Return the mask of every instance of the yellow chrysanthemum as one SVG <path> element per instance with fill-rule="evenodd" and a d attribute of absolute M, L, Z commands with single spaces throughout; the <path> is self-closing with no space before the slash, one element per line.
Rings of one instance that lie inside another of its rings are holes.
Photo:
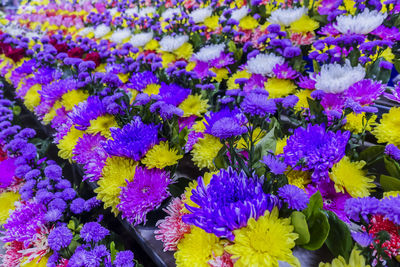
<path fill-rule="evenodd" d="M 221 256 L 223 253 L 223 247 L 218 238 L 214 234 L 206 233 L 203 229 L 193 226 L 190 233 L 184 235 L 183 239 L 181 239 L 177 246 L 177 252 L 175 252 L 174 256 L 176 260 L 176 265 L 179 267 L 193 266 L 200 267 L 208 267 L 208 261 L 212 259 L 216 256 Z"/>
<path fill-rule="evenodd" d="M 26 259 L 23 260 L 21 266 L 28 267 L 46 267 L 47 265 L 48 260 L 51 254 L 52 253 L 49 253 L 40 258 L 40 256 L 39 256 L 36 258 L 35 258 L 29 262 L 26 262 L 25 264 Z"/>
<path fill-rule="evenodd" d="M 161 58 L 162 56 L 162 63 L 164 68 L 168 67 L 168 65 L 172 62 L 176 60 L 176 58 L 174 54 L 166 52 L 163 52 Z"/>
<path fill-rule="evenodd" d="M 304 189 L 307 184 L 311 183 L 311 175 L 309 172 L 305 171 L 300 171 L 293 170 L 285 172 L 285 173 L 287 177 L 288 181 L 289 184 L 294 185 L 302 189 Z"/>
<path fill-rule="evenodd" d="M 194 125 L 192 127 L 193 130 L 197 132 L 204 132 L 206 127 L 204 123 L 206 122 L 205 118 L 201 119 L 203 120 L 197 121 L 196 121 Z"/>
<path fill-rule="evenodd" d="M 245 30 L 250 30 L 254 29 L 259 25 L 257 20 L 252 16 L 246 16 L 240 20 L 239 27 Z"/>
<path fill-rule="evenodd" d="M 346 261 L 341 255 L 337 258 L 333 259 L 332 263 L 321 263 L 320 262 L 319 267 L 370 267 L 370 265 L 367 265 L 366 262 L 365 258 L 361 255 L 361 252 L 354 247 L 351 253 L 348 264 Z"/>
<path fill-rule="evenodd" d="M 349 14 L 354 15 L 357 10 L 355 1 L 353 0 L 345 0 L 343 1 L 344 7 L 344 8 L 348 13 Z"/>
<path fill-rule="evenodd" d="M 228 77 L 229 71 L 225 68 L 211 68 L 210 70 L 216 74 L 216 76 L 214 77 L 212 77 L 211 81 L 222 82 L 222 80 L 228 79 Z"/>
<path fill-rule="evenodd" d="M 201 95 L 189 95 L 179 106 L 179 108 L 183 110 L 184 114 L 183 117 L 189 117 L 193 115 L 200 116 L 207 111 L 208 105 L 208 100 L 201 99 Z"/>
<path fill-rule="evenodd" d="M 35 85 L 34 85 L 29 89 L 24 97 L 24 104 L 27 108 L 28 110 L 33 111 L 35 107 L 39 105 L 40 103 L 40 95 L 37 91 L 41 90 L 42 86 L 41 84 L 37 84 Z"/>
<path fill-rule="evenodd" d="M 178 48 L 178 49 L 174 51 L 174 53 L 177 57 L 178 59 L 182 59 L 182 58 L 187 60 L 192 57 L 193 51 L 193 46 L 189 43 L 184 43 L 183 45 Z"/>
<path fill-rule="evenodd" d="M 365 161 L 351 162 L 349 158 L 345 156 L 336 164 L 332 168 L 332 170 L 329 175 L 331 180 L 335 183 L 335 188 L 337 192 L 342 192 L 347 191 L 353 198 L 360 197 L 365 197 L 370 195 L 369 189 L 376 187 L 373 183 L 373 179 L 366 176 L 367 171 L 363 170 L 362 169 L 366 163 Z"/>
<path fill-rule="evenodd" d="M 87 132 L 91 134 L 95 134 L 99 133 L 105 137 L 110 139 L 111 135 L 110 128 L 114 127 L 118 127 L 118 123 L 116 121 L 114 116 L 109 114 L 107 114 L 90 121 L 90 125 L 87 129 Z"/>
<path fill-rule="evenodd" d="M 169 146 L 168 142 L 163 142 L 163 141 L 159 144 L 154 146 L 147 152 L 145 157 L 143 158 L 141 162 L 149 169 L 154 168 L 162 169 L 168 166 L 172 165 L 177 164 L 178 160 L 182 158 L 183 156 L 178 154 L 178 151 L 174 148 L 169 148 Z"/>
<path fill-rule="evenodd" d="M 278 155 L 283 154 L 284 150 L 284 148 L 287 144 L 288 137 L 286 135 L 284 138 L 280 139 L 277 140 L 276 145 L 275 151 L 275 155 Z"/>
<path fill-rule="evenodd" d="M 396 197 L 400 196 L 400 191 L 387 191 L 389 192 L 384 192 L 383 195 L 384 198 L 389 197 Z"/>
<path fill-rule="evenodd" d="M 308 109 L 309 107 L 308 100 L 307 100 L 308 98 L 312 99 L 311 95 L 312 91 L 310 90 L 298 90 L 295 95 L 299 98 L 298 102 L 297 103 L 294 108 L 295 108 L 296 111 L 300 111 L 304 109 Z"/>
<path fill-rule="evenodd" d="M 272 212 L 266 211 L 264 216 L 259 217 L 257 221 L 253 218 L 249 218 L 247 226 L 234 231 L 235 239 L 234 244 L 226 247 L 225 250 L 229 253 L 233 255 L 232 258 L 239 258 L 234 265 L 239 267 L 244 266 L 257 266 L 274 267 L 279 265 L 278 261 L 286 262 L 294 266 L 300 266 L 300 262 L 298 260 L 292 253 L 292 249 L 295 245 L 295 241 L 298 237 L 298 234 L 293 232 L 294 227 L 290 223 L 290 219 L 286 218 L 287 219 L 278 218 L 279 210 L 275 207 Z"/>
<path fill-rule="evenodd" d="M 126 83 L 129 79 L 130 73 L 125 73 L 127 74 L 121 73 L 119 73 L 118 76 L 120 80 L 124 83 Z"/>
<path fill-rule="evenodd" d="M 187 70 L 188 72 L 193 70 L 196 66 L 196 62 L 192 61 L 190 62 L 189 62 L 185 68 L 186 72 Z"/>
<path fill-rule="evenodd" d="M 137 163 L 131 159 L 120 157 L 109 157 L 106 162 L 105 166 L 103 168 L 101 176 L 97 183 L 99 187 L 94 190 L 95 193 L 97 193 L 97 199 L 101 200 L 104 204 L 104 208 L 112 207 L 111 208 L 112 211 L 116 216 L 119 212 L 116 207 L 120 201 L 119 196 L 121 191 L 121 187 L 125 187 L 127 184 L 126 180 L 132 181 L 134 176 Z"/>
<path fill-rule="evenodd" d="M 374 115 L 367 121 L 366 117 L 365 112 L 358 114 L 352 112 L 346 116 L 346 124 L 344 125 L 344 129 L 351 131 L 353 133 L 358 134 L 362 133 L 364 127 L 366 131 L 370 131 L 372 130 L 372 126 L 376 125 L 376 120 L 377 116 L 375 115 Z"/>
<path fill-rule="evenodd" d="M 269 93 L 269 98 L 280 98 L 285 97 L 290 94 L 295 92 L 296 86 L 291 80 L 282 79 L 274 78 L 270 78 L 265 84 L 265 88 Z"/>
<path fill-rule="evenodd" d="M 378 140 L 378 143 L 388 143 L 393 144 L 400 147 L 400 107 L 392 107 L 389 112 L 390 113 L 383 114 L 382 118 L 378 124 L 373 131 L 373 133 Z"/>
<path fill-rule="evenodd" d="M 11 211 L 15 209 L 15 202 L 19 200 L 21 198 L 20 197 L 19 193 L 9 192 L 5 192 L 0 194 L 0 223 L 1 225 L 5 223 L 9 216 Z"/>
<path fill-rule="evenodd" d="M 75 147 L 79 138 L 83 137 L 84 133 L 84 131 L 77 130 L 74 126 L 72 126 L 68 133 L 60 140 L 58 145 L 57 146 L 59 150 L 58 155 L 60 157 L 64 159 L 71 159 L 73 155 L 73 150 Z"/>
<path fill-rule="evenodd" d="M 229 90 L 236 89 L 240 88 L 239 87 L 239 85 L 235 83 L 236 80 L 240 78 L 250 78 L 251 76 L 251 74 L 244 70 L 243 71 L 239 71 L 234 74 L 229 78 L 227 82 L 227 86 Z"/>
<path fill-rule="evenodd" d="M 153 51 L 159 48 L 159 42 L 157 40 L 153 39 L 154 40 L 151 40 L 146 44 L 144 48 L 145 50 L 149 50 Z"/>
<path fill-rule="evenodd" d="M 144 93 L 150 96 L 153 95 L 157 95 L 159 94 L 159 90 L 161 87 L 161 85 L 157 84 L 151 84 L 147 85 L 145 89 L 143 90 L 143 94 Z"/>
<path fill-rule="evenodd" d="M 61 101 L 62 106 L 68 111 L 72 110 L 73 108 L 81 102 L 85 101 L 89 96 L 89 94 L 81 90 L 71 90 L 63 95 Z"/>
<path fill-rule="evenodd" d="M 204 21 L 204 25 L 211 30 L 216 30 L 219 25 L 219 16 L 213 16 L 206 18 Z"/>
<path fill-rule="evenodd" d="M 52 107 L 48 113 L 46 113 L 42 120 L 45 125 L 49 124 L 57 114 L 57 110 L 62 107 L 60 101 L 57 100 Z"/>
<path fill-rule="evenodd" d="M 255 128 L 252 134 L 252 139 L 255 145 L 266 135 L 266 132 L 259 128 Z M 242 137 L 237 143 L 237 148 L 240 149 L 246 149 L 247 147 L 247 145 L 245 139 Z"/>
<path fill-rule="evenodd" d="M 215 167 L 213 161 L 222 147 L 223 146 L 218 138 L 207 134 L 205 134 L 204 137 L 199 139 L 195 145 L 194 143 L 191 153 L 193 161 L 197 167 L 202 168 L 207 168 L 214 171 Z"/>
<path fill-rule="evenodd" d="M 319 23 L 308 16 L 307 15 L 303 15 L 300 19 L 292 23 L 290 26 L 291 31 L 298 33 L 302 33 L 311 32 L 315 30 L 319 27 Z"/>
<path fill-rule="evenodd" d="M 392 52 L 392 49 L 389 47 L 385 49 L 380 55 L 382 57 L 387 61 L 393 63 L 393 58 L 394 60 L 395 56 Z"/>
<path fill-rule="evenodd" d="M 189 183 L 187 187 L 185 189 L 184 197 L 182 201 L 183 203 L 188 205 L 192 207 L 199 207 L 198 205 L 191 200 L 192 192 L 192 190 L 197 188 L 198 184 L 198 182 L 197 180 L 193 180 L 193 181 Z M 210 182 L 213 175 L 218 173 L 217 171 L 215 172 L 206 172 L 203 177 L 203 181 L 205 186 L 207 186 Z M 183 211 L 184 212 L 188 212 L 186 208 L 184 206 Z"/>

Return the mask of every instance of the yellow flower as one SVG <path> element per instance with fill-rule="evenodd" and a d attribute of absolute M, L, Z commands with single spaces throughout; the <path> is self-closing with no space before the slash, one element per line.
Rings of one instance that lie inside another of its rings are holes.
<path fill-rule="evenodd" d="M 356 4 L 354 0 L 345 0 L 343 1 L 344 5 L 344 8 L 349 14 L 354 15 L 357 10 L 356 6 L 355 8 L 355 4 Z"/>
<path fill-rule="evenodd" d="M 9 192 L 5 192 L 0 194 L 0 225 L 5 223 L 7 220 L 10 214 L 10 210 L 11 211 L 15 209 L 15 202 L 19 200 L 21 198 L 20 197 L 19 193 Z"/>
<path fill-rule="evenodd" d="M 194 125 L 192 127 L 193 130 L 197 132 L 202 132 L 200 133 L 204 132 L 206 127 L 204 123 L 206 121 L 203 117 L 203 119 L 199 121 L 196 121 Z"/>
<path fill-rule="evenodd" d="M 245 30 L 250 30 L 254 29 L 259 25 L 257 21 L 254 17 L 250 16 L 246 16 L 240 20 L 239 27 Z"/>
<path fill-rule="evenodd" d="M 365 161 L 351 162 L 349 158 L 345 156 L 336 164 L 332 168 L 332 170 L 329 175 L 331 180 L 335 182 L 335 187 L 336 191 L 344 193 L 345 189 L 353 198 L 360 197 L 365 197 L 370 195 L 369 190 L 370 188 L 374 188 L 373 179 L 366 176 L 367 171 L 363 170 L 362 169 L 366 163 Z"/>
<path fill-rule="evenodd" d="M 252 139 L 255 145 L 266 135 L 266 134 L 267 133 L 259 128 L 255 128 L 252 134 Z M 237 148 L 240 149 L 248 149 L 247 144 L 244 138 L 242 137 L 237 143 Z"/>
<path fill-rule="evenodd" d="M 303 15 L 300 19 L 292 23 L 290 26 L 291 31 L 298 33 L 300 33 L 311 32 L 315 30 L 319 27 L 319 23 L 316 21 L 315 21 L 308 16 L 307 15 Z"/>
<path fill-rule="evenodd" d="M 131 159 L 120 157 L 108 157 L 105 165 L 103 168 L 101 177 L 97 183 L 99 187 L 93 191 L 98 194 L 96 198 L 104 202 L 104 208 L 112 207 L 111 208 L 112 211 L 116 216 L 119 212 L 116 207 L 120 201 L 119 197 L 121 189 L 121 187 L 125 187 L 127 184 L 126 180 L 132 181 L 134 176 L 137 163 Z"/>
<path fill-rule="evenodd" d="M 286 135 L 284 138 L 280 139 L 277 140 L 275 151 L 275 155 L 283 154 L 284 150 L 285 145 L 286 146 L 288 138 Z"/>
<path fill-rule="evenodd" d="M 205 134 L 204 137 L 199 139 L 195 145 L 194 143 L 191 153 L 195 165 L 200 168 L 207 168 L 211 170 L 215 169 L 213 161 L 222 147 L 223 146 L 218 138 L 207 134 Z"/>
<path fill-rule="evenodd" d="M 64 159 L 71 159 L 73 155 L 73 150 L 75 147 L 79 138 L 83 137 L 84 131 L 77 130 L 74 125 L 72 126 L 67 134 L 60 140 L 58 145 L 57 146 L 59 150 L 58 155 L 60 157 Z"/>
<path fill-rule="evenodd" d="M 41 90 L 42 86 L 41 84 L 37 84 L 35 85 L 34 85 L 29 89 L 24 97 L 24 104 L 27 108 L 29 110 L 32 112 L 36 106 L 38 106 L 40 103 L 40 95 L 37 91 Z"/>
<path fill-rule="evenodd" d="M 357 247 L 354 247 L 352 251 L 349 259 L 349 263 L 347 263 L 345 259 L 341 256 L 337 258 L 333 259 L 332 263 L 321 263 L 320 262 L 319 267 L 370 267 L 370 265 L 367 265 L 366 262 L 365 258 L 361 255 L 360 251 L 355 248 Z"/>
<path fill-rule="evenodd" d="M 89 96 L 89 94 L 81 90 L 71 90 L 63 95 L 61 101 L 62 106 L 68 111 L 72 110 L 75 106 L 81 102 L 85 101 Z"/>
<path fill-rule="evenodd" d="M 110 139 L 111 135 L 110 128 L 114 127 L 118 127 L 118 125 L 116 121 L 114 116 L 109 114 L 107 114 L 90 121 L 90 125 L 87 129 L 87 132 L 91 134 L 95 134 L 99 133 L 105 137 Z"/>
<path fill-rule="evenodd" d="M 207 233 L 200 228 L 193 226 L 190 233 L 184 235 L 183 239 L 181 239 L 177 246 L 177 250 L 174 255 L 176 261 L 176 265 L 179 267 L 195 266 L 196 267 L 208 267 L 208 261 L 212 259 L 215 256 L 221 256 L 223 253 L 223 247 L 219 241 L 219 238 L 213 234 Z"/>
<path fill-rule="evenodd" d="M 265 88 L 269 93 L 269 98 L 278 98 L 285 97 L 290 94 L 295 92 L 296 86 L 291 80 L 282 79 L 274 78 L 270 78 L 265 84 Z"/>
<path fill-rule="evenodd" d="M 239 71 L 234 74 L 228 79 L 227 84 L 229 90 L 236 89 L 240 88 L 239 87 L 239 85 L 235 83 L 236 79 L 243 78 L 250 78 L 251 76 L 251 74 L 244 70 L 243 71 Z"/>
<path fill-rule="evenodd" d="M 145 89 L 143 90 L 143 94 L 144 93 L 150 96 L 153 95 L 157 95 L 159 94 L 159 90 L 161 87 L 161 85 L 157 84 L 151 84 L 147 85 Z"/>
<path fill-rule="evenodd" d="M 308 100 L 307 100 L 308 98 L 312 99 L 311 94 L 311 92 L 313 91 L 305 89 L 307 90 L 298 90 L 295 95 L 296 95 L 299 99 L 295 107 L 294 107 L 296 111 L 300 111 L 304 109 L 308 109 L 309 107 Z"/>
<path fill-rule="evenodd" d="M 218 68 L 220 69 L 214 68 L 209 69 L 217 75 L 211 79 L 213 81 L 222 82 L 222 80 L 224 80 L 228 78 L 229 71 L 225 68 Z"/>
<path fill-rule="evenodd" d="M 389 192 L 384 192 L 383 195 L 384 198 L 389 197 L 396 197 L 400 196 L 400 191 L 387 191 Z"/>
<path fill-rule="evenodd" d="M 46 253 L 48 254 L 44 255 L 41 259 L 40 256 L 39 256 L 35 258 L 29 262 L 27 262 L 27 258 L 23 259 L 21 266 L 28 267 L 46 267 L 47 265 L 48 260 L 51 254 L 52 253 Z"/>
<path fill-rule="evenodd" d="M 183 45 L 178 48 L 178 49 L 174 51 L 174 54 L 178 57 L 176 58 L 180 59 L 182 58 L 187 60 L 192 57 L 193 51 L 193 46 L 189 43 L 184 43 Z"/>
<path fill-rule="evenodd" d="M 289 184 L 294 185 L 304 190 L 305 186 L 311 182 L 311 175 L 309 172 L 305 171 L 300 171 L 293 170 L 285 172 L 285 173 L 287 177 L 288 181 Z"/>
<path fill-rule="evenodd" d="M 253 218 L 250 218 L 246 227 L 234 230 L 235 239 L 234 244 L 226 247 L 225 250 L 229 253 L 233 255 L 232 258 L 238 258 L 238 259 L 234 266 L 257 266 L 274 267 L 279 265 L 278 261 L 286 262 L 294 266 L 300 266 L 300 263 L 297 258 L 293 255 L 291 250 L 295 245 L 295 241 L 298 237 L 298 234 L 293 232 L 294 227 L 290 223 L 290 219 L 286 218 L 287 219 L 278 218 L 279 210 L 275 207 L 272 212 L 266 211 L 264 216 L 259 217 L 257 221 Z"/>
<path fill-rule="evenodd" d="M 197 188 L 198 184 L 198 181 L 196 180 L 191 181 L 185 189 L 184 197 L 185 196 L 182 200 L 183 203 L 188 205 L 192 207 L 199 207 L 198 205 L 191 200 L 192 192 L 192 190 Z M 206 172 L 203 177 L 203 181 L 205 186 L 207 186 L 210 182 L 213 175 L 219 173 L 217 172 Z M 188 212 L 186 208 L 184 206 L 183 212 Z"/>
<path fill-rule="evenodd" d="M 119 73 L 118 76 L 120 80 L 124 83 L 126 83 L 129 79 L 130 73 L 122 74 L 124 73 Z"/>
<path fill-rule="evenodd" d="M 206 100 L 202 99 L 200 95 L 189 95 L 179 106 L 179 108 L 183 110 L 184 114 L 183 117 L 189 117 L 193 115 L 200 116 L 207 111 L 208 105 L 208 100 Z"/>
<path fill-rule="evenodd" d="M 378 140 L 378 143 L 388 143 L 393 144 L 400 147 L 400 107 L 392 107 L 389 112 L 390 113 L 383 114 L 382 118 L 378 124 L 373 131 L 373 133 Z"/>
<path fill-rule="evenodd" d="M 389 47 L 385 49 L 380 55 L 382 57 L 387 61 L 393 63 L 393 58 L 394 60 L 395 56 L 392 52 L 392 49 Z"/>
<path fill-rule="evenodd" d="M 162 56 L 162 63 L 164 68 L 168 67 L 168 65 L 176 59 L 174 54 L 166 52 L 163 52 L 161 58 Z"/>
<path fill-rule="evenodd" d="M 362 114 L 357 114 L 352 112 L 346 116 L 346 124 L 344 125 L 344 129 L 351 131 L 353 133 L 358 134 L 362 133 L 364 127 L 366 131 L 371 131 L 372 129 L 371 125 L 372 126 L 376 125 L 376 120 L 377 116 L 375 115 L 374 115 L 367 121 L 366 117 L 365 112 L 360 113 Z"/>
<path fill-rule="evenodd" d="M 46 113 L 42 120 L 45 125 L 49 124 L 57 114 L 56 111 L 60 108 L 62 107 L 60 101 L 57 100 L 52 107 L 48 113 Z"/>
<path fill-rule="evenodd" d="M 152 50 L 152 51 L 156 50 L 159 46 L 159 44 L 157 40 L 153 39 L 154 40 L 150 40 L 145 46 L 144 49 L 147 50 Z"/>
<path fill-rule="evenodd" d="M 146 155 L 142 161 L 143 164 L 150 169 L 153 168 L 157 168 L 162 169 L 168 166 L 172 165 L 177 164 L 178 160 L 182 158 L 183 156 L 178 154 L 178 151 L 174 148 L 170 149 L 169 146 L 168 142 L 161 141 L 160 144 L 153 146 L 146 154 Z"/>
<path fill-rule="evenodd" d="M 219 25 L 219 16 L 213 16 L 206 18 L 204 21 L 204 25 L 208 27 L 211 30 L 216 30 Z"/>

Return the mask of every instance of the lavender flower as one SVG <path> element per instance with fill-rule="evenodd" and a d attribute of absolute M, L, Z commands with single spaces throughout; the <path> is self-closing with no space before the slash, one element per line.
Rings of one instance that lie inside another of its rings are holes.
<path fill-rule="evenodd" d="M 394 145 L 392 144 L 388 144 L 385 148 L 385 154 L 386 154 L 394 159 L 398 161 L 400 161 L 400 149 Z"/>
<path fill-rule="evenodd" d="M 212 135 L 221 139 L 224 139 L 240 135 L 248 131 L 244 125 L 246 123 L 246 119 L 242 113 L 238 109 L 232 110 L 225 108 L 218 112 L 213 112 L 205 118 L 206 120 L 205 124 L 206 128 L 205 133 Z"/>
<path fill-rule="evenodd" d="M 44 171 L 45 176 L 49 178 L 49 179 L 56 180 L 56 181 L 60 179 L 62 175 L 62 168 L 60 166 L 56 165 L 49 165 L 51 166 L 47 166 Z"/>
<path fill-rule="evenodd" d="M 152 84 L 158 84 L 159 82 L 158 78 L 155 76 L 153 72 L 149 71 L 144 71 L 146 72 L 134 72 L 129 80 L 127 86 L 141 92 L 149 85 Z"/>
<path fill-rule="evenodd" d="M 261 162 L 267 165 L 270 169 L 270 171 L 276 175 L 279 175 L 284 173 L 287 167 L 287 165 L 283 162 L 276 158 L 272 155 L 268 154 L 269 155 L 264 156 L 262 161 Z"/>
<path fill-rule="evenodd" d="M 345 207 L 345 211 L 350 219 L 357 222 L 360 221 L 360 216 L 365 220 L 363 221 L 369 222 L 369 220 L 368 216 L 376 214 L 379 210 L 379 207 L 380 203 L 378 199 L 371 197 L 366 197 L 362 198 L 351 198 L 346 201 Z"/>
<path fill-rule="evenodd" d="M 112 263 L 117 267 L 133 267 L 135 266 L 134 259 L 134 255 L 132 251 L 126 250 L 128 251 L 121 251 L 116 254 L 116 257 L 114 262 Z"/>
<path fill-rule="evenodd" d="M 48 242 L 49 246 L 52 250 L 57 251 L 57 252 L 63 248 L 64 248 L 68 247 L 71 242 L 73 238 L 73 236 L 69 228 L 64 225 L 55 228 L 51 231 L 48 237 Z"/>
<path fill-rule="evenodd" d="M 84 225 L 83 226 L 80 232 L 80 235 L 82 239 L 86 242 L 98 242 L 102 240 L 108 235 L 109 235 L 109 230 L 108 230 L 100 225 L 99 223 L 95 222 L 89 222 Z"/>
<path fill-rule="evenodd" d="M 384 215 L 385 217 L 386 218 L 398 225 L 400 224 L 400 197 L 387 197 L 380 200 L 380 204 L 379 213 Z"/>
<path fill-rule="evenodd" d="M 73 200 L 70 205 L 70 210 L 75 214 L 79 214 L 83 212 L 84 210 L 85 200 L 81 198 L 77 198 Z"/>
<path fill-rule="evenodd" d="M 269 99 L 268 98 L 268 93 L 266 90 L 260 89 L 256 89 L 247 94 L 241 104 L 241 109 L 246 113 L 256 116 L 256 115 L 264 117 L 268 114 L 273 114 L 276 110 L 276 106 L 274 101 Z"/>
<path fill-rule="evenodd" d="M 292 209 L 300 211 L 306 208 L 310 199 L 308 197 L 304 190 L 301 189 L 294 185 L 289 185 L 289 184 L 279 188 L 278 193 L 281 198 L 287 203 L 289 208 Z"/>

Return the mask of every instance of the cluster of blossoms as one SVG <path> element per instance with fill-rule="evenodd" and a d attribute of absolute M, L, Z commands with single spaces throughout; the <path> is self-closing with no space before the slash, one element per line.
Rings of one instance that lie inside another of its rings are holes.
<path fill-rule="evenodd" d="M 95 183 L 96 201 L 135 226 L 148 221 L 148 212 L 162 208 L 169 215 L 157 223 L 156 238 L 162 241 L 165 249 L 174 251 L 177 266 L 277 266 L 281 261 L 297 267 L 301 264 L 293 252 L 295 246 L 314 251 L 326 245 L 334 261 L 320 265 L 382 266 L 398 264 L 398 210 L 387 204 L 383 210 L 375 205 L 388 192 L 397 198 L 400 175 L 400 106 L 400 85 L 398 77 L 400 55 L 398 50 L 400 2 L 395 0 L 299 1 L 262 1 L 200 0 L 156 1 L 60 1 L 53 3 L 42 1 L 23 3 L 15 16 L 10 16 L 0 35 L 0 75 L 15 88 L 15 95 L 53 134 L 59 157 L 81 166 L 84 172 L 83 179 Z M 35 146 L 22 137 L 8 142 L 4 149 L 25 155 L 26 159 L 17 161 L 16 175 L 26 180 L 19 191 L 27 206 L 21 213 L 37 208 L 44 218 L 26 219 L 39 226 L 50 223 L 54 226 L 51 249 L 63 256 L 63 250 L 69 247 L 75 230 L 56 222 L 65 219 L 65 213 L 80 214 L 87 212 L 86 202 L 75 195 L 67 182 L 61 182 L 60 167 L 47 161 L 43 170 L 32 171 L 29 162 L 36 160 Z M 79 258 L 109 262 L 110 254 L 99 244 L 106 234 L 99 225 L 86 223 L 84 227 L 90 234 L 92 228 L 104 234 L 92 240 L 91 235 L 80 232 L 76 258 L 69 259 L 79 265 Z M 371 238 L 365 244 L 348 230 L 353 221 Z M 378 109 L 383 101 L 396 104 L 384 114 Z M 24 244 L 37 229 L 27 228 L 26 236 L 18 234 Z M 359 211 L 363 219 L 357 218 L 354 201 L 365 201 Z M 5 123 L 6 133 L 0 135 L 15 134 L 19 130 Z M 4 181 L 8 187 L 16 188 L 20 185 Z M 15 218 L 15 233 L 22 231 Z M 201 173 L 200 178 L 193 177 L 193 173 Z M 337 232 L 344 236 L 338 242 Z M 302 264 L 311 267 L 319 263 Z M 362 207 L 375 207 L 365 211 Z"/>

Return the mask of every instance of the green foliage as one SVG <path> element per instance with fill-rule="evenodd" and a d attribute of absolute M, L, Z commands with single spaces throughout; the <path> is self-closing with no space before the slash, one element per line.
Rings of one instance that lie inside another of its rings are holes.
<path fill-rule="evenodd" d="M 344 257 L 347 261 L 349 259 L 351 251 L 353 247 L 353 242 L 350 231 L 346 223 L 339 219 L 334 213 L 330 211 L 326 211 L 328 218 L 330 229 L 329 234 L 325 242 L 328 248 L 335 257 L 340 255 Z"/>

